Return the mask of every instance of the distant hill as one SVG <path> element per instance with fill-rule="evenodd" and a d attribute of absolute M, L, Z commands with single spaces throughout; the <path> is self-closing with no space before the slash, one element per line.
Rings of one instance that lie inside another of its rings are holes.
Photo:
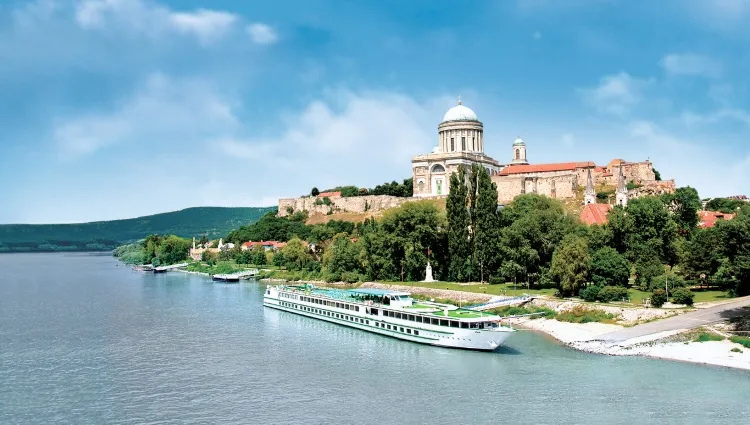
<path fill-rule="evenodd" d="M 172 234 L 183 237 L 199 236 L 205 234 L 210 238 L 224 237 L 232 230 L 256 221 L 267 212 L 275 210 L 275 207 L 196 207 L 173 212 L 164 213 L 129 219 L 73 224 L 20 224 L 0 225 L 0 252 L 102 251 L 110 250 L 121 244 L 140 240 L 151 234 Z"/>

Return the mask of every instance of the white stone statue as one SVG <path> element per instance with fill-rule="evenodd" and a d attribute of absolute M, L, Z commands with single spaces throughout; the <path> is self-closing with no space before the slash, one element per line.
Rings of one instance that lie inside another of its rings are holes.
<path fill-rule="evenodd" d="M 426 268 L 426 277 L 424 281 L 422 282 L 434 282 L 435 280 L 433 278 L 431 265 L 429 264 L 429 260 L 428 260 Z"/>

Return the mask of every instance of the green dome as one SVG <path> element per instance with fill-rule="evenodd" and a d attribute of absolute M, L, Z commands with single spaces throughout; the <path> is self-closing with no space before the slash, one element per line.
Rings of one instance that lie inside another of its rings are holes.
<path fill-rule="evenodd" d="M 525 144 L 522 139 L 521 140 L 520 137 L 514 141 L 513 146 L 525 146 Z"/>

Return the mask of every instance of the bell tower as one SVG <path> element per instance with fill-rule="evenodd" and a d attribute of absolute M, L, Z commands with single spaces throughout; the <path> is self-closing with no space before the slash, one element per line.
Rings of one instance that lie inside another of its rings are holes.
<path fill-rule="evenodd" d="M 513 158 L 510 164 L 527 165 L 528 163 L 526 156 L 526 148 L 525 144 L 519 136 L 514 142 L 512 147 L 513 151 Z"/>

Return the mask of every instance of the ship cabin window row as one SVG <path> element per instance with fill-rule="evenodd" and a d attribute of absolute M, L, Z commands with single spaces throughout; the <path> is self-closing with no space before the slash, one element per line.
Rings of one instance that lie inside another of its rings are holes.
<path fill-rule="evenodd" d="M 284 307 L 299 309 L 308 312 L 322 315 L 334 318 L 348 321 L 368 325 L 370 325 L 370 320 L 361 318 L 333 312 L 326 310 L 317 309 L 312 307 L 303 306 L 293 303 L 285 302 L 283 301 L 279 304 Z"/>
<path fill-rule="evenodd" d="M 437 326 L 449 327 L 467 329 L 483 329 L 486 327 L 492 327 L 491 323 L 475 322 L 462 322 L 455 320 L 450 320 L 423 316 L 398 312 L 387 310 L 383 310 L 383 315 L 396 319 L 405 320 Z"/>
<path fill-rule="evenodd" d="M 355 305 L 345 303 L 330 301 L 311 297 L 303 296 L 299 299 L 302 301 L 333 307 L 350 310 L 358 312 L 360 311 L 360 307 Z"/>
<path fill-rule="evenodd" d="M 416 336 L 419 336 L 419 330 L 414 330 L 385 323 L 381 323 L 375 322 L 375 326 L 380 328 L 382 329 L 396 331 L 409 334 L 412 334 Z"/>

